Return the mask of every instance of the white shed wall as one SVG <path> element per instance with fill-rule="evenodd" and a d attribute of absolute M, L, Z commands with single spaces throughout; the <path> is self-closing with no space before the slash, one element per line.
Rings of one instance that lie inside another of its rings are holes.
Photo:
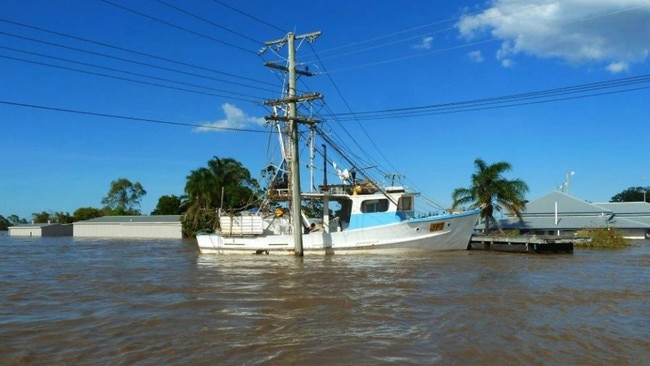
<path fill-rule="evenodd" d="M 9 236 L 24 237 L 42 237 L 42 232 L 41 227 L 32 226 L 26 227 L 15 226 L 15 227 L 8 227 Z"/>
<path fill-rule="evenodd" d="M 75 223 L 73 237 L 100 237 L 123 238 L 157 238 L 182 239 L 182 227 L 180 223 L 130 223 Z"/>
<path fill-rule="evenodd" d="M 42 237 L 65 236 L 73 236 L 73 228 L 72 224 L 43 224 L 41 225 L 25 225 L 9 227 L 9 236 L 28 237 Z"/>

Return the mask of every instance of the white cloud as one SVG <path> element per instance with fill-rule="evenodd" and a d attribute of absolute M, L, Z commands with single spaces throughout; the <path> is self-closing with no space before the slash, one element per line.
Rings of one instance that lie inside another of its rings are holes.
<path fill-rule="evenodd" d="M 624 72 L 629 70 L 629 64 L 626 62 L 615 62 L 610 64 L 605 68 L 613 74 Z"/>
<path fill-rule="evenodd" d="M 483 58 L 482 52 L 477 50 L 478 51 L 473 51 L 468 53 L 468 55 L 471 61 L 478 63 L 480 63 L 484 61 L 484 56 Z"/>
<path fill-rule="evenodd" d="M 503 64 L 512 64 L 512 58 L 520 53 L 545 58 L 558 58 L 573 64 L 595 63 L 607 65 L 607 69 L 613 72 L 619 72 L 629 67 L 630 63 L 640 63 L 646 60 L 650 51 L 650 0 L 559 0 L 551 2 L 547 0 L 522 0 L 514 2 L 510 0 L 492 0 L 490 8 L 479 13 L 463 16 L 457 25 L 460 35 L 471 40 L 486 34 L 502 42 L 502 46 L 497 52 L 497 59 Z"/>
<path fill-rule="evenodd" d="M 229 129 L 242 129 L 249 128 L 252 126 L 261 126 L 265 124 L 265 119 L 260 117 L 252 117 L 247 115 L 240 109 L 233 105 L 225 102 L 221 107 L 225 115 L 225 118 L 220 120 L 209 122 L 201 123 L 202 127 L 198 127 L 193 129 L 194 132 L 218 132 Z"/>
<path fill-rule="evenodd" d="M 414 49 L 422 49 L 427 50 L 431 49 L 433 41 L 433 37 L 429 36 L 427 37 L 423 37 L 420 43 L 413 46 Z"/>

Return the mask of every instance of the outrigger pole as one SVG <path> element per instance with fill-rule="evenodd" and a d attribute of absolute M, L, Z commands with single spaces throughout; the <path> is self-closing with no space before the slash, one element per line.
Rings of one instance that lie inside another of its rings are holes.
<path fill-rule="evenodd" d="M 315 99 L 322 98 L 322 94 L 314 93 L 302 96 L 296 96 L 296 75 L 313 76 L 309 72 L 296 69 L 295 52 L 295 39 L 306 39 L 312 43 L 321 33 L 321 31 L 296 36 L 290 31 L 283 39 L 266 42 L 264 47 L 261 51 L 261 53 L 271 46 L 276 46 L 279 50 L 284 44 L 288 44 L 288 66 L 283 66 L 273 63 L 265 63 L 265 66 L 287 72 L 289 77 L 288 93 L 286 98 L 277 100 L 273 100 L 264 102 L 265 105 L 271 105 L 286 104 L 288 107 L 288 116 L 284 117 L 274 115 L 266 117 L 267 120 L 284 121 L 288 121 L 290 135 L 289 139 L 290 145 L 290 167 L 291 183 L 290 187 L 291 195 L 291 218 L 293 222 L 294 252 L 296 256 L 304 256 L 303 251 L 301 213 L 301 195 L 300 172 L 299 156 L 298 145 L 299 133 L 298 129 L 299 123 L 312 124 L 318 122 L 315 119 L 299 117 L 297 111 L 297 103 Z"/>

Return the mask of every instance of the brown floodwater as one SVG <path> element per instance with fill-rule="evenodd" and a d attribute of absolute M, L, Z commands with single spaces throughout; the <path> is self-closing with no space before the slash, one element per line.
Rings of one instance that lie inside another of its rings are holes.
<path fill-rule="evenodd" d="M 0 364 L 5 365 L 374 365 L 390 364 L 463 365 L 525 364 L 536 365 L 640 365 L 650 360 L 650 241 L 638 241 L 628 249 L 612 251 L 576 250 L 574 254 L 538 255 L 467 251 L 397 255 L 321 256 L 311 257 L 238 255 L 200 256 L 193 241 L 94 240 L 67 238 L 14 238 L 0 235 Z"/>

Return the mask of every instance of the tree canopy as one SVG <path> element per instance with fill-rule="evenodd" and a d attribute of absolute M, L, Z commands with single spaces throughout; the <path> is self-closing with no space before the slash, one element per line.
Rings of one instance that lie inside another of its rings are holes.
<path fill-rule="evenodd" d="M 178 215 L 184 213 L 184 208 L 182 198 L 174 195 L 169 196 L 165 195 L 160 197 L 157 204 L 156 208 L 151 213 L 151 215 Z"/>
<path fill-rule="evenodd" d="M 474 163 L 477 171 L 472 175 L 471 186 L 467 188 L 457 188 L 452 192 L 453 204 L 452 210 L 468 204 L 470 209 L 480 208 L 480 217 L 484 219 L 485 225 L 484 229 L 486 233 L 492 220 L 498 227 L 498 223 L 494 217 L 494 210 L 501 212 L 505 210 L 521 218 L 521 213 L 525 208 L 525 194 L 528 190 L 527 184 L 523 181 L 519 179 L 509 180 L 503 177 L 502 174 L 511 170 L 511 165 L 506 162 L 499 162 L 489 165 L 480 159 L 476 159 Z"/>
<path fill-rule="evenodd" d="M 645 198 L 645 202 L 650 202 L 650 187 L 630 187 L 619 193 L 610 198 L 610 202 L 643 202 Z"/>
<path fill-rule="evenodd" d="M 253 203 L 254 192 L 257 188 L 257 182 L 251 176 L 249 171 L 236 159 L 214 157 L 208 161 L 207 166 L 191 171 L 187 178 L 185 189 L 187 209 L 183 219 L 183 224 L 186 234 L 193 234 L 202 230 L 214 230 L 218 225 L 216 213 L 217 208 L 235 212 L 243 210 Z"/>
<path fill-rule="evenodd" d="M 76 210 L 75 210 L 73 214 L 74 219 L 75 223 L 77 221 L 82 221 L 89 220 L 95 218 L 104 216 L 104 211 L 101 210 L 96 208 L 90 207 L 83 207 Z"/>
<path fill-rule="evenodd" d="M 53 223 L 68 224 L 73 222 L 74 218 L 66 212 L 56 212 L 52 213 L 52 212 L 43 211 L 39 213 L 32 213 L 32 219 L 34 223 Z"/>
<path fill-rule="evenodd" d="M 125 178 L 120 178 L 111 182 L 110 190 L 105 198 L 100 202 L 110 209 L 111 215 L 140 215 L 139 207 L 141 199 L 147 193 L 139 182 L 133 183 L 129 180 Z"/>
<path fill-rule="evenodd" d="M 0 215 L 0 231 L 3 231 L 8 230 L 8 227 L 13 225 L 11 223 L 7 218 L 3 217 L 5 216 Z"/>

